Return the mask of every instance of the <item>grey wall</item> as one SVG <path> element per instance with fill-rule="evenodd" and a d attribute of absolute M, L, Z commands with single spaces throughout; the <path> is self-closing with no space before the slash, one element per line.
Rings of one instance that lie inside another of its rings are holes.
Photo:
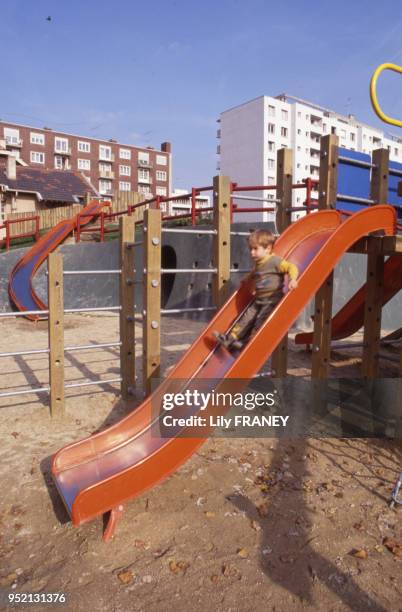
<path fill-rule="evenodd" d="M 162 268 L 206 268 L 212 265 L 212 235 L 183 233 L 177 234 L 163 234 L 162 249 Z M 65 308 L 108 306 L 119 305 L 118 275 L 113 275 L 65 276 Z M 162 304 L 163 308 L 173 308 L 207 306 L 212 306 L 212 274 L 170 274 L 164 276 L 162 286 L 163 299 Z M 59 248 L 64 257 L 64 270 L 74 270 L 119 269 L 118 240 L 106 243 L 90 243 L 68 244 Z M 364 255 L 346 254 L 335 270 L 334 299 L 334 313 L 355 293 L 365 280 L 367 259 Z M 0 311 L 10 310 L 7 288 L 9 272 L 27 249 L 20 249 L 0 254 Z M 402 326 L 402 291 L 385 306 L 383 313 L 383 329 L 395 329 Z M 251 264 L 245 237 L 233 236 L 231 246 L 232 268 L 250 268 Z M 34 280 L 34 287 L 40 297 L 47 303 L 47 289 L 46 266 L 43 266 Z M 297 325 L 303 328 L 311 328 L 311 320 L 312 304 L 300 316 Z M 137 247 L 136 254 L 137 280 L 141 279 L 143 267 L 142 249 Z M 141 284 L 136 289 L 136 310 L 141 312 L 142 306 Z M 246 231 L 251 225 L 244 223 L 233 225 L 233 231 Z M 232 274 L 231 284 L 233 288 L 237 286 L 243 274 Z M 191 318 L 199 318 L 200 314 L 185 315 Z M 254 228 L 263 225 L 255 223 Z"/>

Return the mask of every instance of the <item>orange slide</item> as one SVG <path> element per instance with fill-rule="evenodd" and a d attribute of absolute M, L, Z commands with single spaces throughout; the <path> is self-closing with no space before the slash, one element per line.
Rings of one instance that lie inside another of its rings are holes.
<path fill-rule="evenodd" d="M 317 291 L 343 254 L 361 237 L 373 231 L 382 230 L 390 236 L 396 231 L 396 213 L 390 205 L 378 205 L 364 209 L 343 221 L 341 214 L 334 210 L 322 211 L 306 216 L 286 229 L 276 242 L 275 252 L 297 265 L 300 273 L 298 288 L 286 294 L 261 328 L 236 358 L 215 343 L 212 333 L 214 329 L 225 333 L 253 298 L 249 285 L 242 284 L 216 315 L 152 396 L 148 397 L 143 404 L 117 424 L 84 440 L 68 445 L 57 452 L 52 461 L 52 472 L 55 483 L 74 525 L 78 525 L 110 511 L 109 523 L 103 539 L 108 539 L 112 534 L 123 504 L 142 493 L 177 470 L 205 441 L 208 432 L 202 437 L 179 437 L 180 429 L 175 430 L 176 437 L 162 437 L 159 431 L 163 430 L 160 398 L 165 394 L 177 391 L 177 380 L 186 380 L 184 389 L 195 388 L 202 383 L 202 389 L 211 391 L 216 388 L 216 380 L 240 379 L 249 380 L 261 369 L 301 311 Z M 194 409 L 184 407 L 170 410 L 171 417 L 198 414 Z"/>
<path fill-rule="evenodd" d="M 32 286 L 32 280 L 37 271 L 50 252 L 63 242 L 68 235 L 76 228 L 78 219 L 78 214 L 72 218 L 61 221 L 53 228 L 43 236 L 36 243 L 16 264 L 10 274 L 9 281 L 9 297 L 18 310 L 23 311 L 46 310 L 46 306 L 38 296 Z M 81 211 L 80 226 L 85 225 L 94 219 L 108 203 L 94 200 L 86 205 Z M 27 318 L 34 320 L 40 318 L 35 315 L 27 315 Z"/>
<path fill-rule="evenodd" d="M 337 313 L 332 319 L 331 328 L 331 340 L 339 340 L 348 337 L 358 331 L 364 325 L 364 316 L 366 293 L 366 285 L 364 284 L 354 295 Z M 383 306 L 393 297 L 397 294 L 402 287 L 402 257 L 397 255 L 388 258 L 384 265 L 384 280 L 382 304 Z M 295 341 L 298 344 L 312 344 L 313 340 L 313 332 L 305 332 L 295 335 Z"/>

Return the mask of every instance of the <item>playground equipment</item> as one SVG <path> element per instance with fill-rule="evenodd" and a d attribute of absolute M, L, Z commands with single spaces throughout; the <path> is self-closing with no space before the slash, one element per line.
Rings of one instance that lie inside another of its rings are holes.
<path fill-rule="evenodd" d="M 198 379 L 211 379 L 211 391 L 216 379 L 250 379 L 256 374 L 281 341 L 301 310 L 318 290 L 340 258 L 358 239 L 374 231 L 383 230 L 385 235 L 392 236 L 396 229 L 396 213 L 390 205 L 377 205 L 345 218 L 340 212 L 328 210 L 307 216 L 287 228 L 276 242 L 276 252 L 298 266 L 300 272 L 298 289 L 286 295 L 244 350 L 236 357 L 216 345 L 212 332 L 216 330 L 225 332 L 243 312 L 253 297 L 249 285 L 243 285 L 233 294 L 182 358 L 156 392 L 129 416 L 107 430 L 61 449 L 53 458 L 52 471 L 56 485 L 74 524 L 79 525 L 99 515 L 110 512 L 108 525 L 104 536 L 106 540 L 112 536 L 124 503 L 142 493 L 173 472 L 204 442 L 206 438 L 164 438 L 158 433 L 160 424 L 152 411 L 152 402 L 159 402 L 163 394 L 174 391 L 173 381 L 180 379 L 188 381 L 187 389 Z M 151 234 L 150 241 L 157 249 L 160 238 Z M 179 409 L 171 411 L 172 417 L 182 416 Z M 146 234 L 151 233 L 148 225 Z"/>
<path fill-rule="evenodd" d="M 385 122 L 398 127 L 402 127 L 402 121 L 387 116 L 381 109 L 378 102 L 376 90 L 377 80 L 380 74 L 385 70 L 390 70 L 402 74 L 402 67 L 392 63 L 383 63 L 375 70 L 370 83 L 370 93 L 372 105 L 377 115 Z M 396 504 L 402 505 L 402 498 L 399 497 L 399 491 L 402 484 L 402 472 L 401 472 L 393 490 L 391 496 L 391 508 Z M 402 348 L 400 360 L 402 365 Z"/>
<path fill-rule="evenodd" d="M 9 284 L 9 296 L 16 308 L 21 311 L 35 311 L 46 310 L 46 306 L 35 292 L 32 286 L 32 280 L 36 272 L 47 257 L 77 226 L 77 216 L 70 219 L 62 221 L 44 236 L 38 240 L 34 246 L 25 255 L 22 259 L 17 262 L 10 275 Z M 103 207 L 109 203 L 105 203 L 94 200 L 87 204 L 83 210 L 85 217 L 85 223 L 89 223 L 92 219 L 98 215 Z M 25 315 L 30 319 L 34 320 L 38 319 L 41 313 Z"/>

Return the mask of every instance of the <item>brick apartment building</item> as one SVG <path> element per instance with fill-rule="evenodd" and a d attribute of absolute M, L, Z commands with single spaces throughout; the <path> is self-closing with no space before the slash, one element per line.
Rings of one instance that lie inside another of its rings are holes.
<path fill-rule="evenodd" d="M 149 147 L 143 148 L 120 143 L 113 139 L 103 140 L 59 132 L 47 127 L 39 128 L 0 121 L 0 139 L 4 139 L 7 149 L 30 166 L 50 170 L 70 170 L 82 173 L 101 195 L 111 197 L 115 191 L 136 191 L 150 197 L 157 195 L 169 195 L 171 191 L 171 146 L 169 142 L 162 143 L 160 150 Z"/>

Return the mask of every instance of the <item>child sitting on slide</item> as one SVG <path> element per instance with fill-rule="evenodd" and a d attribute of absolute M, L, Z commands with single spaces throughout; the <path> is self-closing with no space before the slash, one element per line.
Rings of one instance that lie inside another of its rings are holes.
<path fill-rule="evenodd" d="M 250 254 L 256 266 L 242 282 L 252 280 L 255 290 L 255 298 L 236 323 L 229 333 L 225 334 L 216 331 L 212 334 L 220 344 L 230 351 L 239 350 L 252 338 L 283 297 L 284 278 L 287 273 L 289 278 L 288 288 L 291 290 L 297 287 L 298 268 L 273 252 L 275 237 L 270 231 L 262 230 L 255 230 L 248 238 Z"/>

